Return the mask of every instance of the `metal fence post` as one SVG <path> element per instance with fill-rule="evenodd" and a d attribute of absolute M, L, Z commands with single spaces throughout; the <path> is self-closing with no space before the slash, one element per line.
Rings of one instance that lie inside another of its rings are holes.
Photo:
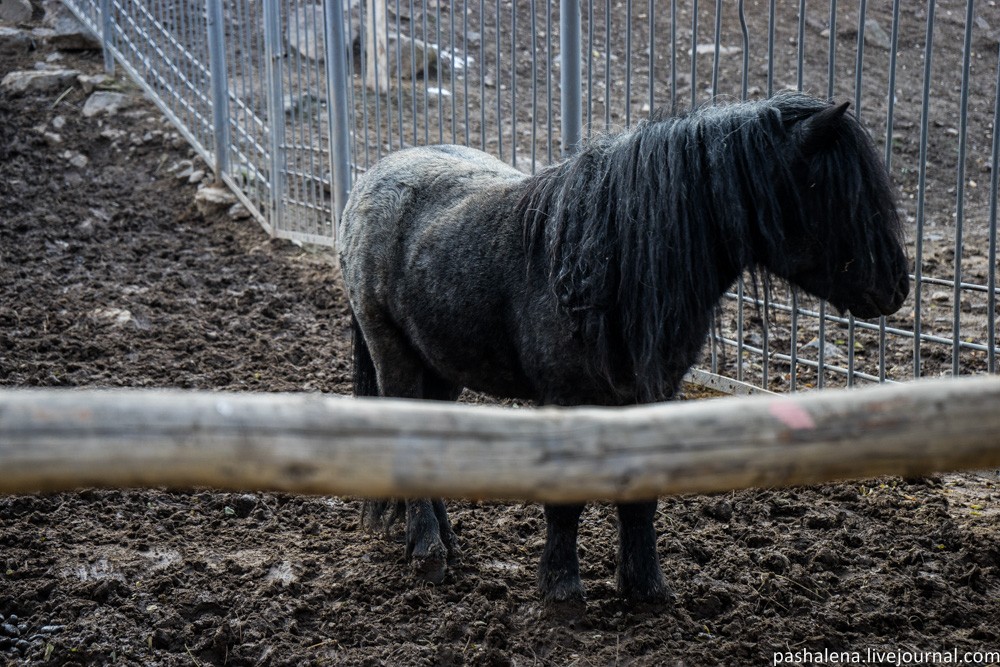
<path fill-rule="evenodd" d="M 285 149 L 285 120 L 283 107 L 282 50 L 282 39 L 280 31 L 280 8 L 277 0 L 263 0 L 264 22 L 264 37 L 267 101 L 267 121 L 266 125 L 269 137 L 269 221 L 272 235 L 277 235 L 278 230 L 283 228 L 283 206 L 285 191 L 285 172 L 287 168 Z"/>
<path fill-rule="evenodd" d="M 224 32 L 224 20 L 222 0 L 207 0 L 207 34 L 209 50 L 212 106 L 216 157 L 215 164 L 216 180 L 221 181 L 222 176 L 229 172 L 229 108 L 228 81 L 225 57 Z"/>
<path fill-rule="evenodd" d="M 100 0 L 101 30 L 101 39 L 104 62 L 104 69 L 107 74 L 113 76 L 115 72 L 115 62 L 112 50 L 113 38 L 113 24 L 111 12 L 112 6 L 112 0 Z"/>
<path fill-rule="evenodd" d="M 328 100 L 327 111 L 330 135 L 331 190 L 334 199 L 333 216 L 335 246 L 338 242 L 337 235 L 340 217 L 346 203 L 350 185 L 350 136 L 348 126 L 349 119 L 347 106 L 348 86 L 346 71 L 346 43 L 344 33 L 344 16 L 342 0 L 324 0 L 325 58 Z"/>
<path fill-rule="evenodd" d="M 560 0 L 560 21 L 561 73 L 560 77 L 561 97 L 562 150 L 565 157 L 578 150 L 581 138 L 582 110 L 581 49 L 581 14 L 578 0 Z"/>

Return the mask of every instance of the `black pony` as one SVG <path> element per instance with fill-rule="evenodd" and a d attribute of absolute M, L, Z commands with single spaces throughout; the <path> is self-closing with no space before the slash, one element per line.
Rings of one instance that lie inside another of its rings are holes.
<path fill-rule="evenodd" d="M 716 303 L 744 270 L 761 268 L 863 319 L 896 312 L 909 292 L 906 258 L 890 180 L 867 134 L 847 109 L 801 94 L 783 94 L 768 100 L 707 108 L 684 116 L 649 120 L 624 133 L 597 139 L 570 159 L 529 177 L 477 150 L 453 145 L 408 149 L 387 156 L 356 182 L 340 227 L 341 263 L 355 319 L 355 395 L 455 400 L 463 387 L 499 396 L 527 398 L 545 405 L 622 405 L 671 400 L 707 337 Z M 417 574 L 432 582 L 440 582 L 457 547 L 442 500 L 409 500 L 404 503 L 366 502 L 363 519 L 368 526 L 383 526 L 405 510 L 406 551 Z M 657 501 L 619 504 L 618 590 L 630 601 L 659 603 L 670 597 L 659 566 L 653 522 Z M 546 505 L 547 537 L 539 572 L 540 590 L 547 604 L 583 605 L 576 541 L 581 505 Z"/>

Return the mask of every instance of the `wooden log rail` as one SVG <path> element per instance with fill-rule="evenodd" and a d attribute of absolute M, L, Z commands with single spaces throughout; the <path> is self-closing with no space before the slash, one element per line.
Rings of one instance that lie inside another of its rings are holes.
<path fill-rule="evenodd" d="M 81 487 L 201 486 L 363 496 L 430 496 L 568 501 L 645 498 L 665 494 L 813 483 L 886 474 L 910 475 L 1000 465 L 1000 377 L 975 377 L 783 396 L 742 397 L 628 408 L 511 409 L 426 402 L 303 395 L 208 393 L 132 390 L 0 390 L 0 493 L 64 490 Z"/>

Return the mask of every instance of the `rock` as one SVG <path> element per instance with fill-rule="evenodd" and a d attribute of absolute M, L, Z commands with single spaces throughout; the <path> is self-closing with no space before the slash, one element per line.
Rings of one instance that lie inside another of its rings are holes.
<path fill-rule="evenodd" d="M 86 167 L 89 163 L 89 159 L 83 154 L 72 151 L 67 151 L 62 155 L 68 161 L 70 165 L 81 169 Z"/>
<path fill-rule="evenodd" d="M 126 309 L 109 307 L 107 308 L 100 308 L 92 311 L 91 315 L 96 319 L 103 320 L 109 324 L 116 326 L 123 326 L 132 321 L 132 313 Z"/>
<path fill-rule="evenodd" d="M 865 22 L 865 43 L 880 48 L 887 50 L 891 48 L 891 38 L 874 18 L 868 18 Z"/>
<path fill-rule="evenodd" d="M 238 202 L 230 207 L 227 214 L 232 220 L 244 220 L 252 217 L 251 212 L 241 203 Z"/>
<path fill-rule="evenodd" d="M 55 31 L 49 28 L 39 27 L 31 28 L 31 36 L 34 40 L 46 43 L 55 33 Z"/>
<path fill-rule="evenodd" d="M 715 51 L 715 43 L 704 43 L 702 44 L 698 44 L 696 48 L 698 55 L 714 55 Z M 719 45 L 719 56 L 726 56 L 742 53 L 742 47 L 736 46 L 725 46 Z M 688 54 L 690 55 L 692 51 L 688 50 Z"/>
<path fill-rule="evenodd" d="M 287 36 L 287 41 L 289 48 L 294 50 L 307 59 L 318 61 L 323 59 L 323 55 L 320 50 L 319 38 L 323 33 L 323 13 L 322 6 L 317 4 L 301 6 L 293 12 L 288 21 Z"/>
<path fill-rule="evenodd" d="M 439 61 L 437 47 L 416 38 L 399 35 L 397 40 L 391 40 L 388 48 L 391 76 L 396 77 L 396 58 L 397 48 L 394 42 L 398 41 L 399 47 L 401 79 L 412 80 L 414 58 L 416 59 L 415 70 L 418 77 L 422 75 L 426 76 L 435 70 Z"/>
<path fill-rule="evenodd" d="M 436 99 L 439 97 L 446 98 L 451 97 L 451 91 L 447 89 L 435 87 L 428 87 L 427 94 L 433 98 L 431 99 Z M 646 106 L 648 107 L 648 103 Z"/>
<path fill-rule="evenodd" d="M 257 505 L 258 499 L 256 495 L 248 493 L 238 496 L 233 504 L 235 513 L 239 518 L 246 518 Z"/>
<path fill-rule="evenodd" d="M 33 43 L 31 37 L 24 31 L 14 28 L 4 26 L 0 26 L 0 54 L 14 55 L 28 52 L 32 47 Z"/>
<path fill-rule="evenodd" d="M 132 101 L 129 96 L 121 93 L 110 91 L 96 91 L 90 95 L 85 104 L 83 110 L 83 115 L 88 118 L 103 113 L 109 115 L 115 115 L 118 111 L 131 105 Z"/>
<path fill-rule="evenodd" d="M 52 126 L 55 130 L 61 130 L 66 124 L 66 120 L 64 116 L 59 115 L 53 118 L 51 122 Z"/>
<path fill-rule="evenodd" d="M 43 137 L 48 145 L 53 147 L 58 145 L 62 143 L 62 138 L 59 134 L 52 132 L 44 132 Z"/>
<path fill-rule="evenodd" d="M 32 15 L 32 7 L 29 0 L 0 0 L 0 20 L 9 24 L 16 25 L 30 20 Z"/>
<path fill-rule="evenodd" d="M 197 192 L 195 196 L 195 204 L 200 213 L 205 216 L 231 208 L 237 201 L 236 196 L 229 189 L 224 186 L 214 186 L 201 187 Z"/>
<path fill-rule="evenodd" d="M 840 358 L 845 357 L 845 352 L 837 345 L 826 341 L 823 347 L 824 353 L 827 358 Z M 810 342 L 800 347 L 800 352 L 810 348 L 819 350 L 820 345 L 819 338 L 813 338 Z"/>
<path fill-rule="evenodd" d="M 7 74 L 0 83 L 0 88 L 16 94 L 33 93 L 50 93 L 61 92 L 73 84 L 79 74 L 78 70 L 64 69 L 55 69 L 57 70 L 14 71 Z"/>
<path fill-rule="evenodd" d="M 112 79 L 105 74 L 89 75 L 81 74 L 77 80 L 85 94 L 91 94 L 95 89 L 105 85 Z"/>
<path fill-rule="evenodd" d="M 399 54 L 399 78 L 410 80 L 415 69 L 418 76 L 422 73 L 434 71 L 439 64 L 438 47 L 418 39 L 401 35 L 395 37 L 390 35 L 390 40 L 386 48 L 386 56 L 390 76 L 395 78 L 397 69 L 396 55 Z M 318 4 L 300 6 L 288 20 L 288 46 L 309 60 L 320 61 L 324 60 L 323 45 L 323 6 Z M 356 7 L 357 3 L 352 0 L 344 0 L 344 25 L 348 48 L 360 36 L 355 28 L 358 24 Z M 379 62 L 379 79 L 385 78 L 385 62 Z"/>
<path fill-rule="evenodd" d="M 46 13 L 45 22 L 50 28 L 52 32 L 46 40 L 49 45 L 64 50 L 98 50 L 102 48 L 99 40 L 85 28 L 72 12 L 60 3 L 47 3 L 45 7 Z"/>
<path fill-rule="evenodd" d="M 114 128 L 106 128 L 100 132 L 100 136 L 111 141 L 117 141 L 123 138 L 127 133 L 123 130 L 118 129 Z"/>
<path fill-rule="evenodd" d="M 199 182 L 204 179 L 205 175 L 205 171 L 198 169 L 199 170 L 194 170 L 189 174 L 188 179 L 188 184 L 195 184 Z"/>
<path fill-rule="evenodd" d="M 283 109 L 286 115 L 303 114 L 314 112 L 318 113 L 323 105 L 326 103 L 324 99 L 314 96 L 311 92 L 306 92 L 299 95 L 285 95 L 283 98 Z"/>
<path fill-rule="evenodd" d="M 189 169 L 192 167 L 192 162 L 189 160 L 180 160 L 171 165 L 166 171 L 168 173 L 173 173 L 178 172 L 186 168 Z"/>
<path fill-rule="evenodd" d="M 321 4 L 307 4 L 296 9 L 288 19 L 287 40 L 289 48 L 293 49 L 307 59 L 318 61 L 324 60 L 323 48 L 325 43 L 323 39 L 324 30 L 323 13 L 323 8 Z M 344 33 L 347 38 L 348 49 L 359 36 L 359 22 L 350 20 L 352 5 L 357 4 L 348 0 L 344 0 L 345 15 Z"/>
<path fill-rule="evenodd" d="M 931 295 L 931 301 L 937 303 L 946 303 L 950 302 L 953 296 L 951 292 L 945 291 L 934 291 Z"/>

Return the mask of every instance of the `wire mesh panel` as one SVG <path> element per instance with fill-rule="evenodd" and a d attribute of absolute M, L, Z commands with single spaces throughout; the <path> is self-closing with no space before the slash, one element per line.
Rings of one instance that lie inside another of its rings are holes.
<path fill-rule="evenodd" d="M 800 2 L 796 8 L 764 2 L 589 0 L 580 4 L 583 41 L 580 88 L 585 135 L 628 127 L 660 109 L 678 113 L 698 106 L 765 97 L 786 89 L 849 101 L 882 150 L 899 187 L 913 266 L 913 298 L 889 320 L 861 322 L 829 310 L 824 303 L 782 285 L 757 285 L 748 277 L 727 294 L 705 361 L 711 370 L 773 391 L 986 370 L 994 363 L 995 260 L 988 258 L 995 243 L 995 170 L 990 156 L 996 106 L 997 28 L 970 2 L 930 2 L 925 5 L 857 2 Z M 365 58 L 369 48 L 358 47 L 353 160 L 360 171 L 385 152 L 414 144 L 457 142 L 485 149 L 528 173 L 561 158 L 559 74 L 561 67 L 559 6 L 554 2 L 438 2 L 434 0 L 375 0 L 358 41 L 376 40 L 385 23 L 387 59 Z M 424 70 L 420 47 L 429 43 L 434 65 Z M 374 75 L 380 86 L 362 85 Z"/>
<path fill-rule="evenodd" d="M 727 294 L 705 355 L 706 369 L 773 391 L 995 370 L 997 176 L 1000 73 L 1000 23 L 990 2 L 942 0 L 913 3 L 828 0 L 779 4 L 769 0 L 337 0 L 69 0 L 75 11 L 97 34 L 106 33 L 109 47 L 211 164 L 225 166 L 221 174 L 273 235 L 333 245 L 338 192 L 386 153 L 413 145 L 454 142 L 486 150 L 529 174 L 562 159 L 576 148 L 574 137 L 624 129 L 657 113 L 682 113 L 694 107 L 767 97 L 787 88 L 848 102 L 875 139 L 898 187 L 913 272 L 913 295 L 898 313 L 876 321 L 857 321 L 790 287 L 747 276 Z M 212 42 L 213 11 L 221 7 L 222 41 Z M 224 78 L 223 93 L 213 92 L 213 76 Z M 226 122 L 212 120 L 224 104 Z M 217 157 L 220 132 L 227 138 Z"/>

